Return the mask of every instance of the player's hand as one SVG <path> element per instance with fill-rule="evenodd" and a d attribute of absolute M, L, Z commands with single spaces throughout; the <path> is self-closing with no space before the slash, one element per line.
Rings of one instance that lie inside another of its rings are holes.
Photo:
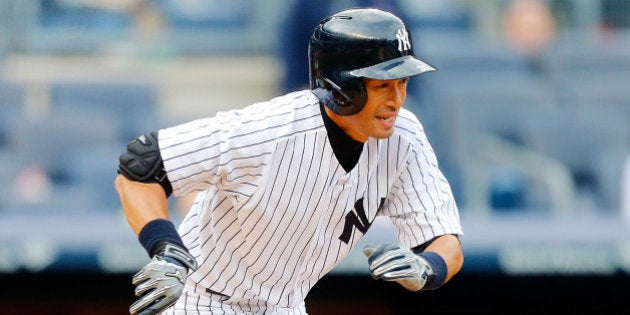
<path fill-rule="evenodd" d="M 136 286 L 134 294 L 140 298 L 130 306 L 129 311 L 131 315 L 149 315 L 158 314 L 175 303 L 183 291 L 184 284 L 190 269 L 196 269 L 196 264 L 195 260 L 188 252 L 185 248 L 172 244 L 167 244 L 164 250 L 161 254 L 154 256 L 151 261 L 132 277 L 132 283 Z"/>
<path fill-rule="evenodd" d="M 425 259 L 415 254 L 408 248 L 400 244 L 383 244 L 375 248 L 367 247 L 363 249 L 364 254 L 368 257 L 369 269 L 374 279 L 382 279 L 388 281 L 396 281 L 408 290 L 413 291 L 418 291 L 422 289 L 430 278 L 435 275 L 433 268 Z"/>

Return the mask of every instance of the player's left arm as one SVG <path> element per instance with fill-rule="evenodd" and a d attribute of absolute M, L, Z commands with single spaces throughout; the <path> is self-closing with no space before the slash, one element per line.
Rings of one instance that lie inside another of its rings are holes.
<path fill-rule="evenodd" d="M 169 219 L 168 198 L 172 191 L 172 187 L 166 174 L 158 146 L 157 131 L 142 135 L 127 145 L 127 150 L 120 155 L 118 174 L 115 180 L 115 187 L 119 195 L 122 206 L 128 222 L 152 260 L 133 276 L 132 283 L 136 286 L 135 293 L 139 298 L 129 308 L 130 314 L 147 315 L 157 314 L 174 304 L 181 294 L 188 274 L 197 268 L 197 261 L 188 251 L 174 225 Z"/>
<path fill-rule="evenodd" d="M 437 289 L 447 282 L 462 269 L 464 257 L 459 238 L 454 235 L 447 234 L 435 238 L 417 247 L 410 248 L 398 243 L 382 244 L 375 248 L 367 247 L 363 249 L 364 253 L 368 258 L 369 268 L 373 278 L 397 282 L 410 291 L 431 290 Z"/>
<path fill-rule="evenodd" d="M 401 139 L 409 141 L 409 149 L 400 160 L 398 177 L 392 186 L 392 199 L 404 200 L 404 207 L 382 207 L 382 213 L 393 218 L 400 240 L 406 239 L 406 245 L 399 243 L 382 244 L 375 248 L 369 247 L 363 249 L 368 258 L 369 268 L 373 278 L 397 282 L 410 291 L 435 290 L 450 280 L 462 269 L 464 257 L 460 239 L 463 235 L 455 201 L 447 180 L 439 168 L 437 158 L 418 119 L 407 111 L 400 114 L 406 114 L 405 119 L 401 120 Z M 418 238 L 420 231 L 443 231 L 429 240 Z M 422 189 L 417 188 L 432 182 L 433 186 Z M 416 132 L 407 133 L 408 129 Z M 406 247 L 420 244 L 412 248 Z"/>

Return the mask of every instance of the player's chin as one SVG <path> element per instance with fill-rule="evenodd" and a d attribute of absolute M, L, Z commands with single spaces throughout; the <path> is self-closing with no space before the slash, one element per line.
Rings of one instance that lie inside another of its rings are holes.
<path fill-rule="evenodd" d="M 375 130 L 372 135 L 373 138 L 382 139 L 390 137 L 393 133 L 394 132 L 394 128 L 386 128 L 388 129 L 383 129 Z"/>

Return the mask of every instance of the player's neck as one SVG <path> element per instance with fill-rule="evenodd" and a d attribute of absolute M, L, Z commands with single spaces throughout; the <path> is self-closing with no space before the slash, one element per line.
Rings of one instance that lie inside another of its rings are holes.
<path fill-rule="evenodd" d="M 355 131 L 347 121 L 345 116 L 337 114 L 330 109 L 328 107 L 324 106 L 325 113 L 343 132 L 354 140 L 363 143 L 367 141 L 368 137 Z"/>

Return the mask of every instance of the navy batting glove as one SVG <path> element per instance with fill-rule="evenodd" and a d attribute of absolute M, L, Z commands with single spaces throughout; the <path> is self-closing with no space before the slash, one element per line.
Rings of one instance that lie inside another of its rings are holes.
<path fill-rule="evenodd" d="M 131 315 L 151 315 L 158 314 L 174 304 L 181 294 L 189 271 L 197 268 L 196 260 L 190 255 L 186 249 L 174 244 L 167 243 L 163 251 L 159 254 L 154 256 L 151 261 L 137 273 L 132 277 L 132 283 L 136 286 L 134 294 L 140 298 L 130 306 L 129 311 Z"/>

